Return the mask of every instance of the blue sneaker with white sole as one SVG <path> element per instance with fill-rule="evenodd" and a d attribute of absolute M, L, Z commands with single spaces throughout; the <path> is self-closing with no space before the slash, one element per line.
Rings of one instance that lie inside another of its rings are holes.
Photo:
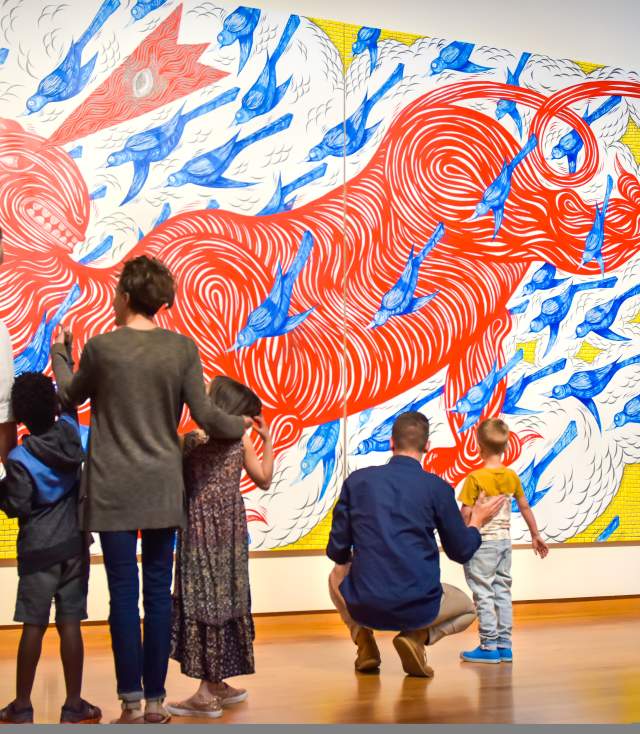
<path fill-rule="evenodd" d="M 460 656 L 463 661 L 478 663 L 499 664 L 501 660 L 498 650 L 492 650 L 484 649 L 479 646 L 471 651 L 462 652 Z"/>
<path fill-rule="evenodd" d="M 509 663 L 513 662 L 512 648 L 504 648 L 498 647 L 497 651 L 498 651 L 500 658 L 501 662 L 505 662 Z"/>

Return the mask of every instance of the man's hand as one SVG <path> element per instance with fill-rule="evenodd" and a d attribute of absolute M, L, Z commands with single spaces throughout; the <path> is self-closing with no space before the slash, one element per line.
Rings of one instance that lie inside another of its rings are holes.
<path fill-rule="evenodd" d="M 504 495 L 488 498 L 482 492 L 472 509 L 470 522 L 468 523 L 469 527 L 474 527 L 479 530 L 497 515 L 508 500 L 508 498 Z"/>
<path fill-rule="evenodd" d="M 548 555 L 549 549 L 547 545 L 543 539 L 540 535 L 537 535 L 532 538 L 532 546 L 535 554 L 543 559 Z"/>

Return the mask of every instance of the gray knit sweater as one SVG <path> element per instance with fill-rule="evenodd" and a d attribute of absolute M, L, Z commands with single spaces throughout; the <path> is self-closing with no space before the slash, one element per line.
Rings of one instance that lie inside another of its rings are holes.
<path fill-rule="evenodd" d="M 234 439 L 240 438 L 245 430 L 242 417 L 227 415 L 214 407 L 206 395 L 201 364 L 196 344 L 189 338 L 161 328 L 145 331 L 124 327 L 113 332 L 91 338 L 86 344 L 76 373 L 64 346 L 53 345 L 52 362 L 62 402 L 77 406 L 91 399 L 91 428 L 87 462 L 83 474 L 80 495 L 80 523 L 85 531 L 115 531 L 177 527 L 184 525 L 184 488 L 181 451 L 178 440 L 177 429 L 184 403 L 188 406 L 195 421 L 212 437 Z"/>

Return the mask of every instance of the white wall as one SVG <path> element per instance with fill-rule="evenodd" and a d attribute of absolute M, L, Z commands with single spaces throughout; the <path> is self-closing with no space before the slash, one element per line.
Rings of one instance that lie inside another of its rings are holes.
<path fill-rule="evenodd" d="M 620 66 L 625 69 L 640 70 L 640 54 L 637 41 L 640 22 L 640 3 L 636 0 L 490 0 L 395 0 L 391 2 L 358 0 L 253 0 L 254 5 L 262 8 L 406 32 L 419 35 L 477 42 L 516 51 L 523 50 L 547 54 L 552 57 Z"/>
<path fill-rule="evenodd" d="M 547 559 L 540 561 L 527 549 L 515 549 L 513 562 L 514 600 L 564 599 L 598 596 L 640 595 L 640 546 L 611 546 L 606 547 L 567 547 L 553 548 Z M 327 610 L 332 608 L 327 591 L 327 579 L 332 563 L 324 556 L 259 557 L 251 559 L 251 584 L 254 613 L 269 613 L 293 611 Z M 89 618 L 93 621 L 107 620 L 108 615 L 108 595 L 104 566 L 94 563 L 91 567 L 89 602 Z M 2 567 L 0 571 L 0 625 L 11 625 L 13 618 L 17 581 L 16 568 Z M 462 567 L 442 557 L 442 580 L 466 589 Z"/>

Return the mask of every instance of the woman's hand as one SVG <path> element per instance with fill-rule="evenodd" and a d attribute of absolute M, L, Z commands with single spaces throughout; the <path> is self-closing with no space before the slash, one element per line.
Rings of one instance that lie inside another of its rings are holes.
<path fill-rule="evenodd" d="M 64 328 L 60 324 L 56 329 L 54 336 L 54 344 L 58 344 L 63 345 L 65 344 L 65 332 Z"/>
<path fill-rule="evenodd" d="M 264 443 L 271 440 L 270 429 L 263 416 L 259 416 L 255 417 L 253 422 L 254 428 Z"/>
<path fill-rule="evenodd" d="M 64 345 L 71 351 L 73 340 L 73 335 L 70 329 L 69 329 L 61 325 L 57 327 L 54 338 L 54 343 Z"/>

